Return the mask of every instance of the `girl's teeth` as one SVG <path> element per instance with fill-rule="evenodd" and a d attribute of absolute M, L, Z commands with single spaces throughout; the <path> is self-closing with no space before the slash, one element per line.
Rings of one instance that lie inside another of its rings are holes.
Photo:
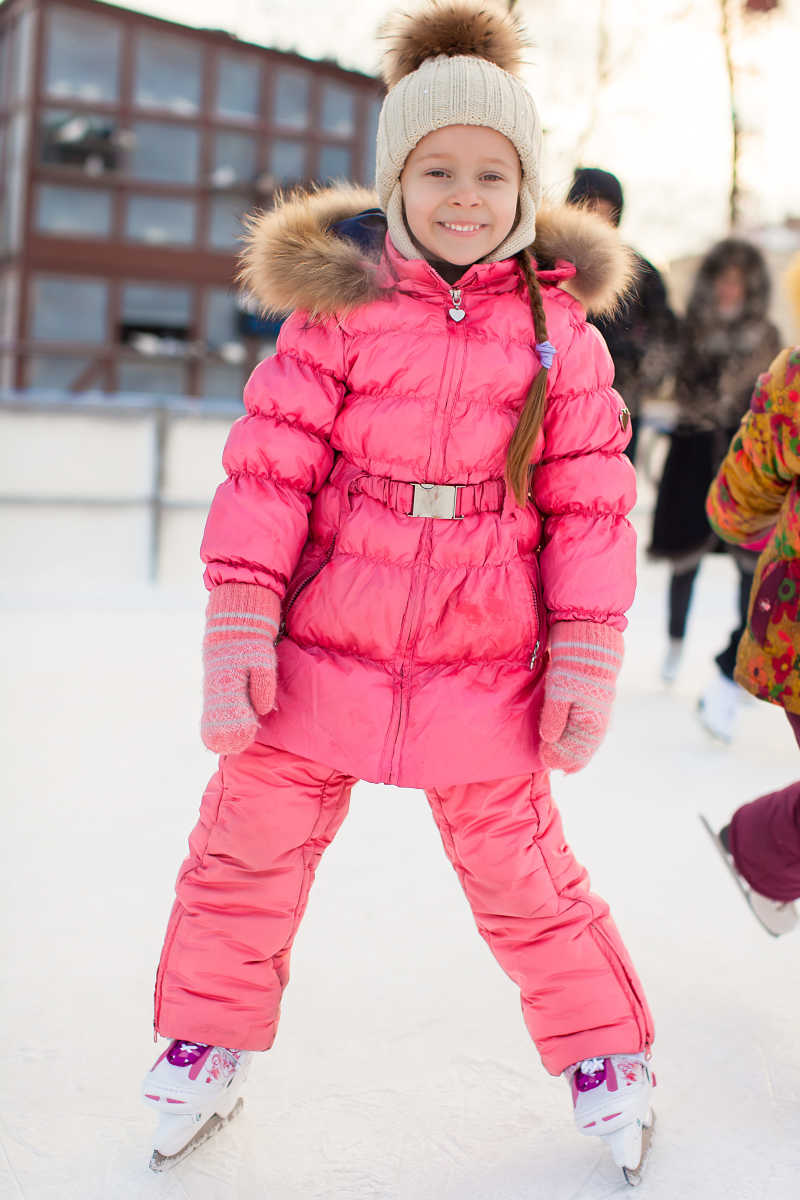
<path fill-rule="evenodd" d="M 458 225 L 444 222 L 444 227 L 450 229 L 461 232 L 471 232 L 476 231 L 481 227 L 478 225 Z"/>

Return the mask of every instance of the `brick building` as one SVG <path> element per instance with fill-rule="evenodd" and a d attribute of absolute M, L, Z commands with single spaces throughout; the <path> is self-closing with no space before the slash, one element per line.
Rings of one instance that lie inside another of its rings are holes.
<path fill-rule="evenodd" d="M 223 33 L 192 28 L 89 0 L 8 0 L 0 6 L 0 388 L 157 394 L 220 398 L 238 397 L 247 374 L 269 343 L 270 328 L 247 313 L 233 283 L 241 213 L 270 203 L 274 189 L 341 178 L 371 183 L 381 83 L 368 76 L 239 41 Z"/>

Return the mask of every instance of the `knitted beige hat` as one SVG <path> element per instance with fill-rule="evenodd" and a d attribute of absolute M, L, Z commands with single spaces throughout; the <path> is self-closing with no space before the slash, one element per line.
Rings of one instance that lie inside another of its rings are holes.
<path fill-rule="evenodd" d="M 384 27 L 383 35 L 390 44 L 383 62 L 383 74 L 389 90 L 382 106 L 377 133 L 376 184 L 393 244 L 407 259 L 420 257 L 405 223 L 400 178 L 407 157 L 424 136 L 447 125 L 472 125 L 492 128 L 507 137 L 517 149 L 522 169 L 519 219 L 505 240 L 485 259 L 489 262 L 507 258 L 534 243 L 535 216 L 540 197 L 539 159 L 541 148 L 541 123 L 531 96 L 515 72 L 519 69 L 524 41 L 522 29 L 514 15 L 477 0 L 436 0 L 418 13 L 398 17 Z"/>

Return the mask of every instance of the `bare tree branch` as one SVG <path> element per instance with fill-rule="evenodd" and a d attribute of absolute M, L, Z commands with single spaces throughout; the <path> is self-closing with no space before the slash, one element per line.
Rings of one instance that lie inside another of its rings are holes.
<path fill-rule="evenodd" d="M 739 162 L 741 146 L 741 128 L 737 110 L 736 75 L 733 53 L 733 45 L 730 8 L 731 0 L 720 0 L 721 16 L 721 31 L 728 83 L 729 95 L 729 105 L 732 139 L 729 195 L 729 221 L 731 229 L 737 229 L 740 217 Z"/>

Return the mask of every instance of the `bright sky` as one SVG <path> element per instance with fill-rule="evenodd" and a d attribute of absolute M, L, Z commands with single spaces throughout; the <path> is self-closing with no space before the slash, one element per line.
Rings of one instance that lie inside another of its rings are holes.
<path fill-rule="evenodd" d="M 562 199 L 576 164 L 603 166 L 619 175 L 625 189 L 627 205 L 622 229 L 627 239 L 658 262 L 703 249 L 726 232 L 730 145 L 727 84 L 720 32 L 720 0 L 584 0 L 517 0 L 534 42 L 526 78 L 539 107 L 545 128 L 544 179 L 550 197 Z M 744 129 L 741 173 L 748 224 L 761 225 L 800 215 L 800 191 L 796 155 L 796 75 L 800 59 L 800 0 L 782 0 L 778 13 L 736 21 L 736 55 L 742 78 L 739 106 Z M 348 67 L 374 73 L 380 53 L 373 33 L 383 17 L 398 6 L 388 0 L 232 0 L 224 7 L 211 0 L 145 0 L 127 6 L 184 23 L 225 29 L 247 41 L 293 50 L 312 58 L 331 58 Z M 738 14 L 744 0 L 728 0 Z"/>

